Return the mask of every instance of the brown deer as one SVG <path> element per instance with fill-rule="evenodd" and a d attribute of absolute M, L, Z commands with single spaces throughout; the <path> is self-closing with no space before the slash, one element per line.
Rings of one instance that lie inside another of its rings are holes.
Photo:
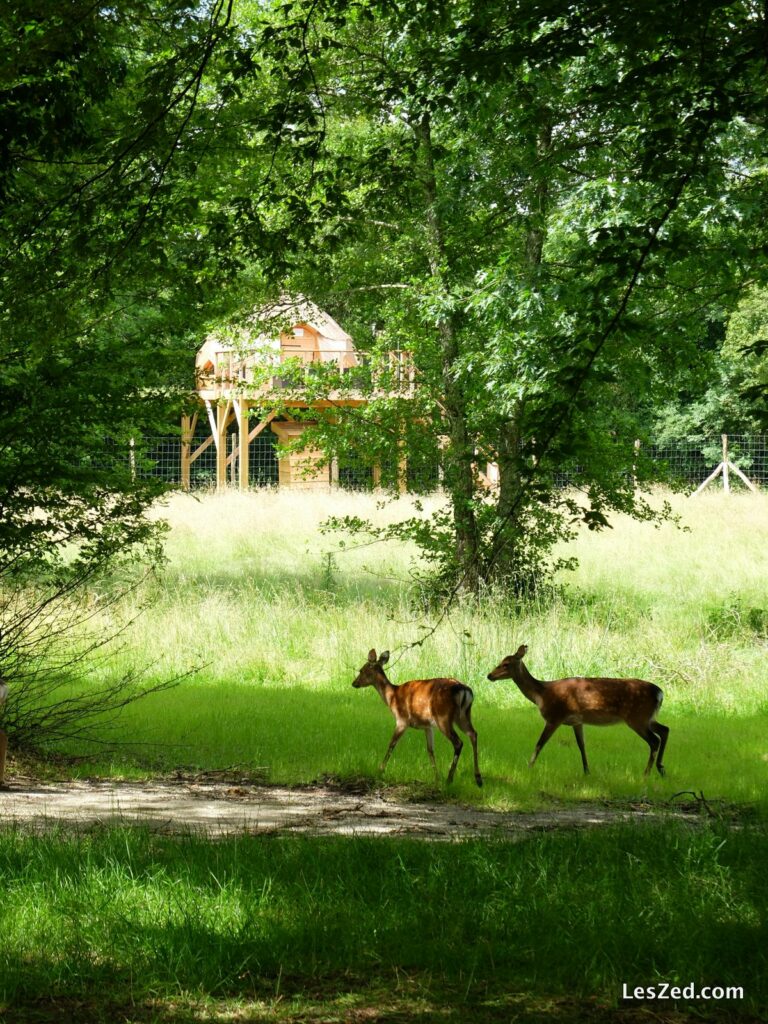
<path fill-rule="evenodd" d="M 522 661 L 529 648 L 522 644 L 514 655 L 508 656 L 486 677 L 492 681 L 512 678 L 525 697 L 537 705 L 546 723 L 528 765 L 533 766 L 541 750 L 560 725 L 572 725 L 580 752 L 585 775 L 589 773 L 583 735 L 583 725 L 609 725 L 623 721 L 649 744 L 651 754 L 644 774 L 649 775 L 655 760 L 658 772 L 664 776 L 663 756 L 670 729 L 655 720 L 663 699 L 663 691 L 654 684 L 638 679 L 595 678 L 573 677 L 547 682 L 535 679 Z"/>
<path fill-rule="evenodd" d="M 384 651 L 378 658 L 373 648 L 352 685 L 357 689 L 373 685 L 394 716 L 396 723 L 394 732 L 380 769 L 384 771 L 394 748 L 408 727 L 425 730 L 427 750 L 436 775 L 437 769 L 433 746 L 433 727 L 437 727 L 453 744 L 454 754 L 447 781 L 452 783 L 463 744 L 454 727 L 456 724 L 469 738 L 473 746 L 475 782 L 482 787 L 482 778 L 479 770 L 476 733 L 471 722 L 471 707 L 474 699 L 473 690 L 454 678 L 440 678 L 409 681 L 401 685 L 391 684 L 382 667 L 389 661 L 389 651 Z"/>

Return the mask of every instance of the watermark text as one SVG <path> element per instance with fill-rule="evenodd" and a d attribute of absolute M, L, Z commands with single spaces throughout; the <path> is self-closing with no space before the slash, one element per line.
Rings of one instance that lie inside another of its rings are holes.
<path fill-rule="evenodd" d="M 683 985 L 678 985 L 666 982 L 660 982 L 654 985 L 638 986 L 629 987 L 626 983 L 622 984 L 621 999 L 629 1001 L 683 1000 L 721 1001 L 719 1000 L 742 1000 L 744 996 L 744 990 L 742 986 L 705 985 L 699 986 L 694 983 Z"/>

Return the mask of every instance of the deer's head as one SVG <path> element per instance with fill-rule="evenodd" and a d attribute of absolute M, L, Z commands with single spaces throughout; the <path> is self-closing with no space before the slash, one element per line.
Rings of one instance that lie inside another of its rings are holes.
<path fill-rule="evenodd" d="M 497 681 L 512 678 L 514 671 L 526 654 L 528 649 L 527 645 L 521 645 L 518 649 L 515 654 L 505 657 L 499 665 L 488 674 L 487 679 L 491 681 Z"/>
<path fill-rule="evenodd" d="M 374 685 L 378 682 L 386 682 L 386 678 L 383 667 L 389 660 L 389 651 L 384 651 L 377 657 L 375 649 L 371 649 L 366 662 L 359 671 L 358 675 L 352 684 L 354 688 L 359 688 Z"/>

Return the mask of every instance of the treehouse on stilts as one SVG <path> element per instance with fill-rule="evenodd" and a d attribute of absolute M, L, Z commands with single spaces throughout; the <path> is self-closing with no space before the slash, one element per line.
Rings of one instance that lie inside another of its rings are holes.
<path fill-rule="evenodd" d="M 271 430 L 282 447 L 297 440 L 313 422 L 311 410 L 364 406 L 368 400 L 368 391 L 354 388 L 355 374 L 364 374 L 368 358 L 356 350 L 352 338 L 335 320 L 309 300 L 302 297 L 282 300 L 255 313 L 251 325 L 231 340 L 221 335 L 209 335 L 196 356 L 196 408 L 181 417 L 181 486 L 189 491 L 194 462 L 212 446 L 215 450 L 215 482 L 218 490 L 232 485 L 246 491 L 251 485 L 251 451 L 263 431 Z M 277 482 L 280 487 L 325 488 L 339 483 L 338 460 L 328 460 L 320 451 L 305 447 L 301 450 L 278 449 Z M 327 363 L 353 385 L 320 398 L 302 395 L 301 379 L 322 370 Z M 389 361 L 400 395 L 413 392 L 413 366 L 410 352 L 390 352 Z M 406 467 L 404 457 L 399 459 L 397 474 L 399 489 L 406 489 Z M 380 485 L 381 467 L 373 466 L 373 486 Z"/>

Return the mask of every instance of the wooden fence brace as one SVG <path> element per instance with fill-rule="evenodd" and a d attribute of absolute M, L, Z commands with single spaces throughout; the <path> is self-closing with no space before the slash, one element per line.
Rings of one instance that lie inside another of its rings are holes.
<path fill-rule="evenodd" d="M 695 496 L 702 492 L 718 475 L 722 474 L 723 480 L 723 489 L 726 494 L 730 494 L 730 480 L 729 473 L 734 472 L 751 491 L 756 494 L 756 488 L 741 470 L 729 459 L 728 434 L 721 434 L 722 450 L 722 460 L 712 473 L 701 483 L 691 496 Z"/>
<path fill-rule="evenodd" d="M 721 461 L 715 469 L 699 486 L 693 493 L 692 497 L 696 496 L 700 493 L 713 481 L 722 473 L 723 466 Z"/>

